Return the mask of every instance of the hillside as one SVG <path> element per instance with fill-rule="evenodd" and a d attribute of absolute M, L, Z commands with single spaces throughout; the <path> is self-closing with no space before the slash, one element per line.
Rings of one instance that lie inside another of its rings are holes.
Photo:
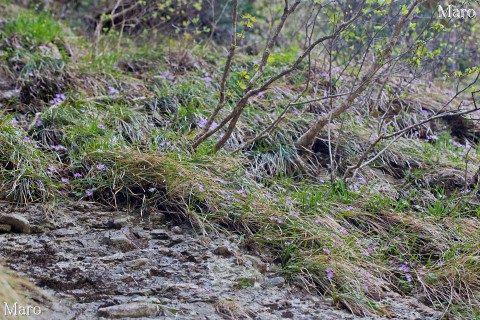
<path fill-rule="evenodd" d="M 51 297 L 38 300 L 39 290 L 27 285 L 32 301 L 39 301 L 50 319 L 124 318 L 203 319 L 480 319 L 480 213 L 478 191 L 480 161 L 478 112 L 479 92 L 478 22 L 435 21 L 435 9 L 415 1 L 390 5 L 388 1 L 359 2 L 363 9 L 335 6 L 318 2 L 270 1 L 204 1 L 120 1 L 114 6 L 107 1 L 0 2 L 0 254 L 5 266 L 19 272 Z"/>

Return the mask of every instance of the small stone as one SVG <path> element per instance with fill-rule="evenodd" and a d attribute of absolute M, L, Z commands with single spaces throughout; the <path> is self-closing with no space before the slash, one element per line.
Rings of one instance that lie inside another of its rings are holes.
<path fill-rule="evenodd" d="M 24 233 L 30 233 L 30 224 L 28 220 L 22 216 L 18 214 L 5 214 L 1 216 L 0 217 L 0 224 L 5 224 L 10 225 L 12 230 L 17 232 Z"/>
<path fill-rule="evenodd" d="M 270 288 L 283 286 L 285 283 L 285 279 L 282 277 L 275 277 L 264 281 L 261 285 L 261 287 L 266 288 Z"/>
<path fill-rule="evenodd" d="M 150 233 L 145 230 L 141 229 L 136 229 L 131 232 L 139 238 L 146 239 L 151 239 L 152 237 Z"/>
<path fill-rule="evenodd" d="M 106 239 L 108 244 L 112 245 L 118 248 L 122 251 L 124 252 L 133 250 L 137 247 L 134 242 L 129 239 L 126 234 L 120 231 L 115 231 L 117 232 L 111 232 L 107 238 Z"/>
<path fill-rule="evenodd" d="M 178 236 L 178 235 L 176 236 L 172 236 L 169 243 L 168 243 L 167 247 L 171 247 L 175 245 L 183 242 L 184 240 L 182 236 Z"/>
<path fill-rule="evenodd" d="M 229 257 L 233 255 L 234 254 L 232 250 L 229 247 L 225 246 L 219 246 L 213 250 L 213 252 L 215 255 L 219 255 L 225 257 Z"/>
<path fill-rule="evenodd" d="M 140 258 L 135 260 L 129 261 L 128 260 L 125 264 L 129 267 L 136 269 L 141 267 L 148 263 L 149 259 L 147 258 Z"/>
<path fill-rule="evenodd" d="M 104 261 L 108 261 L 123 260 L 124 258 L 124 254 L 122 253 L 117 253 L 112 255 L 101 257 L 98 259 Z"/>
<path fill-rule="evenodd" d="M 120 229 L 126 226 L 127 225 L 129 221 L 128 217 L 122 217 L 113 220 L 113 227 L 116 229 Z"/>
<path fill-rule="evenodd" d="M 10 225 L 6 224 L 0 224 L 0 233 L 7 233 L 11 231 L 12 227 Z"/>
<path fill-rule="evenodd" d="M 258 270 L 259 272 L 264 273 L 267 271 L 267 266 L 259 257 L 248 255 L 244 255 L 246 262 L 250 262 L 254 268 Z"/>
<path fill-rule="evenodd" d="M 101 308 L 98 309 L 98 316 L 107 318 L 111 319 L 126 318 L 133 318 L 150 317 L 159 315 L 160 311 L 159 307 L 153 304 L 141 303 L 129 303 L 125 304 L 117 305 Z"/>
<path fill-rule="evenodd" d="M 164 214 L 160 212 L 153 212 L 155 213 L 151 213 L 149 219 L 150 217 L 150 222 L 155 225 L 163 225 L 165 222 L 166 221 L 165 214 Z"/>
<path fill-rule="evenodd" d="M 162 229 L 155 229 L 150 232 L 150 234 L 153 239 L 162 240 L 169 240 L 170 238 L 170 237 L 166 231 Z"/>
<path fill-rule="evenodd" d="M 171 231 L 176 234 L 180 235 L 183 234 L 183 230 L 178 226 L 175 226 L 171 228 Z"/>

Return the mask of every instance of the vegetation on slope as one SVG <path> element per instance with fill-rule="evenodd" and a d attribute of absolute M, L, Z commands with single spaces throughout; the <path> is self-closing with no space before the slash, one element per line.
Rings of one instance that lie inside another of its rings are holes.
<path fill-rule="evenodd" d="M 170 218 L 187 221 L 203 233 L 221 230 L 245 234 L 245 247 L 262 252 L 282 266 L 280 272 L 296 284 L 323 295 L 330 295 L 334 302 L 358 314 L 389 314 L 388 306 L 380 302 L 386 291 L 393 290 L 422 299 L 452 317 L 465 318 L 480 317 L 480 222 L 480 211 L 477 196 L 480 161 L 474 113 L 460 115 L 449 104 L 451 79 L 443 80 L 411 77 L 405 72 L 375 85 L 343 114 L 320 133 L 309 152 L 295 147 L 295 141 L 328 109 L 330 101 L 292 104 L 292 98 L 304 92 L 303 84 L 308 78 L 316 87 L 301 98 L 306 102 L 332 90 L 332 75 L 340 69 L 326 71 L 319 54 L 318 65 L 303 63 L 298 72 L 281 79 L 266 90 L 251 97 L 225 148 L 214 154 L 210 151 L 225 132 L 220 130 L 193 151 L 192 144 L 203 129 L 217 103 L 226 54 L 208 37 L 201 42 L 189 32 L 163 39 L 152 31 L 130 37 L 112 29 L 95 42 L 71 30 L 75 22 L 62 21 L 54 14 L 58 8 L 40 13 L 3 3 L 0 10 L 7 19 L 1 22 L 0 44 L 2 89 L 20 92 L 1 100 L 0 137 L 0 194 L 3 199 L 22 205 L 34 202 L 51 203 L 80 200 L 95 201 L 142 211 L 154 206 L 168 214 Z M 226 116 L 235 108 L 235 98 L 241 97 L 249 75 L 246 70 L 258 64 L 258 55 L 244 51 L 237 54 L 227 85 L 229 97 L 219 115 Z M 268 79 L 293 63 L 301 49 L 294 46 L 288 49 L 275 49 L 262 76 Z M 254 137 L 279 116 L 283 120 L 261 139 Z M 455 98 L 471 109 L 476 102 L 468 92 Z M 476 74 L 463 72 L 459 84 L 474 83 Z M 380 126 L 386 126 L 389 133 L 403 132 L 378 141 Z M 334 86 L 339 93 L 355 81 L 353 76 Z M 427 122 L 446 107 L 451 114 Z"/>

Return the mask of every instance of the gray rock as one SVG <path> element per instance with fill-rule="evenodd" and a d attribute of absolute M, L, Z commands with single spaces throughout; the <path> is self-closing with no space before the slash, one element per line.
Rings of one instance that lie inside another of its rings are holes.
<path fill-rule="evenodd" d="M 64 228 L 55 230 L 50 233 L 58 237 L 72 236 L 81 234 L 82 228 L 78 227 L 73 227 L 75 228 Z"/>
<path fill-rule="evenodd" d="M 5 224 L 10 225 L 12 230 L 17 232 L 24 233 L 30 233 L 30 224 L 28 220 L 22 216 L 18 214 L 4 214 L 0 216 L 0 224 Z"/>
<path fill-rule="evenodd" d="M 219 255 L 224 257 L 228 257 L 233 256 L 234 253 L 232 249 L 226 246 L 219 246 L 213 250 L 213 252 L 215 255 Z"/>
<path fill-rule="evenodd" d="M 0 233 L 7 233 L 11 231 L 12 227 L 10 225 L 6 224 L 0 224 Z"/>
<path fill-rule="evenodd" d="M 261 285 L 261 287 L 266 288 L 270 288 L 283 286 L 285 283 L 285 279 L 282 277 L 275 277 L 264 281 Z"/>
<path fill-rule="evenodd" d="M 261 273 L 265 273 L 267 270 L 267 266 L 259 257 L 248 255 L 244 255 L 246 265 L 250 264 Z"/>
<path fill-rule="evenodd" d="M 171 231 L 176 234 L 181 235 L 179 234 L 183 234 L 183 232 L 182 228 L 178 226 L 173 226 L 175 227 L 172 227 Z"/>
<path fill-rule="evenodd" d="M 134 228 L 132 231 L 133 234 L 135 235 L 139 238 L 146 239 L 150 239 L 152 238 L 151 234 L 147 231 L 142 229 L 143 228 Z"/>
<path fill-rule="evenodd" d="M 169 243 L 168 242 L 167 247 L 171 247 L 175 245 L 183 242 L 184 240 L 183 236 L 175 235 L 177 236 L 172 236 Z"/>
<path fill-rule="evenodd" d="M 137 247 L 133 241 L 129 239 L 125 233 L 121 231 L 118 231 L 114 232 L 110 232 L 109 235 L 105 239 L 108 244 L 114 246 L 118 248 L 122 251 L 124 252 L 133 250 L 137 248 Z"/>
<path fill-rule="evenodd" d="M 113 220 L 113 227 L 117 229 L 120 229 L 124 227 L 128 224 L 129 221 L 128 217 L 122 217 Z"/>
<path fill-rule="evenodd" d="M 170 237 L 166 231 L 162 229 L 155 229 L 150 232 L 150 234 L 153 239 L 164 240 L 169 240 L 170 238 Z"/>
<path fill-rule="evenodd" d="M 130 261 L 127 261 L 125 264 L 129 267 L 136 269 L 141 267 L 148 263 L 149 259 L 147 258 L 141 258 L 139 259 L 134 260 Z"/>
<path fill-rule="evenodd" d="M 124 258 L 124 254 L 122 253 L 117 253 L 112 255 L 101 257 L 100 256 L 99 260 L 104 261 L 108 261 L 123 260 Z"/>
<path fill-rule="evenodd" d="M 158 316 L 161 311 L 159 307 L 153 304 L 143 303 L 129 303 L 107 307 L 101 308 L 98 309 L 98 316 L 107 318 L 111 319 L 128 318 L 136 318 Z"/>

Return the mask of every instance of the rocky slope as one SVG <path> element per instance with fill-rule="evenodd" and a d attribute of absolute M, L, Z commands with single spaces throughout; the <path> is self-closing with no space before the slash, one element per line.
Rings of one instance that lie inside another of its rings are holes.
<path fill-rule="evenodd" d="M 2 206 L 0 218 L 4 232 L 0 236 L 0 256 L 7 260 L 8 266 L 24 274 L 50 294 L 52 303 L 41 303 L 42 315 L 35 318 L 57 319 L 128 318 L 162 319 L 357 319 L 348 312 L 332 306 L 331 302 L 288 285 L 283 278 L 275 274 L 276 266 L 257 253 L 248 252 L 240 246 L 238 235 L 214 234 L 199 235 L 187 225 L 177 225 L 167 221 L 161 212 L 152 212 L 142 215 L 110 210 L 87 202 L 69 204 L 49 211 L 39 205 L 31 206 L 27 209 L 13 209 L 7 205 Z M 384 299 L 390 305 L 391 317 L 398 319 L 438 319 L 440 314 L 414 300 L 392 293 Z"/>

